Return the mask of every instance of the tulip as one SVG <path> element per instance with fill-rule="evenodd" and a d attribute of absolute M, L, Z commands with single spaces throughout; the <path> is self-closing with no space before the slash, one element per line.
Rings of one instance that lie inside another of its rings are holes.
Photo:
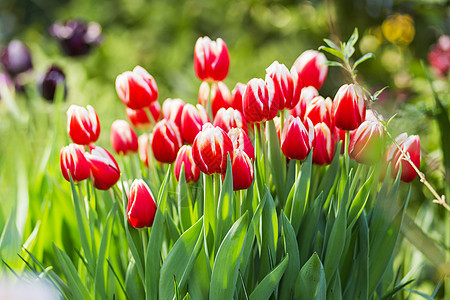
<path fill-rule="evenodd" d="M 128 199 L 127 212 L 128 223 L 135 228 L 151 227 L 153 223 L 157 209 L 153 194 L 147 184 L 141 179 L 135 179 L 131 185 Z"/>
<path fill-rule="evenodd" d="M 310 119 L 306 119 L 306 127 L 301 121 L 299 117 L 289 116 L 281 135 L 281 149 L 285 156 L 291 159 L 304 160 L 307 156 L 311 150 L 314 145 L 314 127 Z"/>
<path fill-rule="evenodd" d="M 274 118 L 278 112 L 279 96 L 276 90 L 274 82 L 272 78 L 266 76 L 266 80 L 254 78 L 249 81 L 243 96 L 243 105 L 244 117 L 249 121 L 255 123 L 263 122 Z"/>
<path fill-rule="evenodd" d="M 69 172 L 74 182 L 82 181 L 90 177 L 90 167 L 88 162 L 84 154 L 84 150 L 82 146 L 74 144 L 70 144 L 70 145 L 63 147 L 60 152 L 60 164 L 62 173 L 64 177 L 67 181 L 70 181 Z"/>
<path fill-rule="evenodd" d="M 233 187 L 233 191 L 248 189 L 251 185 L 254 177 L 253 168 L 252 162 L 247 154 L 243 150 L 239 149 L 234 149 L 233 152 L 232 167 Z"/>
<path fill-rule="evenodd" d="M 197 76 L 201 81 L 223 81 L 227 76 L 229 68 L 229 55 L 227 47 L 224 41 L 220 38 L 213 42 L 209 37 L 205 36 L 198 39 L 195 45 L 194 54 L 194 69 Z"/>
<path fill-rule="evenodd" d="M 155 101 L 146 108 L 135 110 L 131 109 L 127 107 L 126 112 L 127 116 L 133 125 L 138 129 L 150 129 L 152 125 L 159 121 L 161 114 L 161 107 L 158 101 Z"/>
<path fill-rule="evenodd" d="M 427 56 L 429 62 L 431 66 L 435 72 L 438 76 L 445 77 L 449 73 L 450 67 L 450 36 L 446 35 L 441 35 L 436 44 L 432 45 L 431 49 Z"/>
<path fill-rule="evenodd" d="M 293 67 L 291 69 L 291 74 L 296 74 L 294 84 L 296 84 L 296 89 L 302 90 L 305 87 L 312 86 L 319 90 L 322 86 L 326 78 L 328 69 L 327 60 L 324 54 L 314 50 L 307 50 L 300 55 L 294 63 Z"/>
<path fill-rule="evenodd" d="M 242 113 L 243 113 L 243 95 L 245 91 L 246 85 L 242 83 L 238 82 L 235 87 L 232 91 L 232 94 L 231 107 L 238 110 Z"/>
<path fill-rule="evenodd" d="M 33 67 L 31 59 L 31 55 L 29 50 L 27 46 L 22 42 L 18 40 L 13 40 L 7 45 L 2 49 L 0 56 L 0 61 L 3 67 L 3 69 L 13 77 L 14 77 L 21 73 L 25 72 L 32 69 Z"/>
<path fill-rule="evenodd" d="M 64 72 L 56 65 L 52 65 L 41 77 L 38 81 L 38 88 L 40 93 L 45 100 L 53 101 L 58 84 L 64 89 L 64 99 L 67 93 L 67 88 L 65 76 Z"/>
<path fill-rule="evenodd" d="M 316 96 L 307 107 L 303 120 L 310 119 L 314 125 L 323 122 L 327 124 L 328 128 L 332 128 L 334 127 L 331 113 L 332 103 L 331 99 L 327 97 L 325 100 L 322 96 Z"/>
<path fill-rule="evenodd" d="M 116 153 L 122 155 L 126 155 L 131 152 L 136 153 L 138 150 L 138 140 L 137 136 L 135 132 L 132 128 L 126 121 L 122 120 L 117 120 L 113 122 L 111 129 L 111 135 L 110 137 L 112 146 Z"/>
<path fill-rule="evenodd" d="M 313 163 L 320 165 L 330 164 L 333 158 L 336 144 L 336 139 L 332 133 L 328 126 L 325 122 L 321 122 L 314 126 L 315 136 L 315 145 L 313 151 L 313 159 L 312 157 Z"/>
<path fill-rule="evenodd" d="M 132 109 L 142 109 L 149 106 L 153 102 L 157 100 L 158 95 L 158 91 L 156 83 L 154 79 L 145 69 L 140 66 L 136 66 L 132 71 L 127 71 L 117 76 L 116 81 L 116 90 L 119 97 L 126 106 Z"/>
<path fill-rule="evenodd" d="M 341 129 L 346 130 L 353 130 L 357 128 L 364 121 L 366 112 L 363 93 L 361 89 L 358 85 L 352 84 L 344 84 L 338 91 L 336 95 L 332 104 L 332 111 L 333 119 L 335 126 Z"/>
<path fill-rule="evenodd" d="M 112 155 L 106 150 L 98 146 L 93 146 L 90 153 L 86 153 L 85 156 L 90 166 L 93 183 L 95 188 L 102 190 L 107 190 L 113 186 L 120 178 L 120 170 L 118 165 L 116 161 Z"/>
<path fill-rule="evenodd" d="M 138 137 L 138 151 L 140 159 L 145 165 L 145 166 L 149 167 L 150 165 L 150 154 L 149 149 L 151 142 L 151 140 L 152 136 L 148 134 L 144 133 Z"/>
<path fill-rule="evenodd" d="M 307 108 L 312 101 L 315 97 L 319 96 L 317 89 L 312 86 L 308 86 L 310 87 L 306 87 L 301 90 L 300 99 L 295 107 L 290 110 L 290 115 L 294 116 L 295 117 L 299 116 L 301 120 L 304 120 L 304 116 Z"/>
<path fill-rule="evenodd" d="M 401 180 L 408 183 L 414 180 L 417 175 L 417 173 L 409 161 L 405 160 L 405 156 L 397 147 L 394 151 L 393 156 L 391 162 L 391 171 L 393 176 L 396 177 L 401 166 Z M 420 140 L 418 135 L 413 135 L 408 137 L 399 144 L 400 148 L 408 155 L 411 161 L 417 169 L 420 167 L 421 154 L 420 147 Z"/>
<path fill-rule="evenodd" d="M 183 140 L 188 144 L 192 144 L 198 132 L 200 132 L 203 124 L 209 122 L 209 118 L 206 111 L 202 105 L 198 104 L 195 106 L 191 104 L 186 104 L 183 109 L 181 119 L 181 132 Z"/>
<path fill-rule="evenodd" d="M 223 131 L 220 127 L 214 127 L 211 123 L 207 123 L 202 126 L 202 130 L 197 135 L 192 146 L 193 158 L 198 168 L 204 173 L 209 175 L 217 173 L 220 174 L 224 174 L 227 167 L 227 153 L 232 154 L 233 149 L 233 145 L 231 140 L 227 133 Z"/>
<path fill-rule="evenodd" d="M 64 53 L 69 56 L 80 56 L 89 53 L 92 47 L 97 46 L 102 40 L 101 27 L 98 23 L 92 22 L 86 23 L 80 20 L 71 20 L 64 23 L 57 22 L 52 25 L 49 30 L 51 36 L 58 40 Z"/>
<path fill-rule="evenodd" d="M 227 132 L 232 128 L 240 128 L 247 132 L 247 123 L 244 117 L 241 112 L 230 107 L 229 109 L 222 108 L 218 111 L 214 119 L 214 121 L 213 125 L 221 128 L 226 132 Z"/>
<path fill-rule="evenodd" d="M 366 109 L 365 121 L 370 121 L 379 122 L 379 118 L 378 120 L 379 117 L 381 121 L 384 121 L 384 117 L 383 119 L 382 115 L 378 114 L 378 118 L 377 116 L 372 109 Z"/>
<path fill-rule="evenodd" d="M 267 75 L 273 79 L 277 92 L 279 96 L 279 105 L 278 109 L 282 110 L 285 108 L 290 109 L 294 107 L 298 102 L 300 98 L 294 98 L 294 83 L 291 74 L 287 68 L 284 64 L 280 64 L 278 61 L 274 61 L 266 70 Z"/>
<path fill-rule="evenodd" d="M 87 145 L 94 142 L 98 139 L 100 132 L 100 125 L 98 117 L 96 112 L 92 106 L 88 105 L 87 108 L 82 107 L 75 105 L 71 105 L 67 112 L 68 121 L 67 128 L 68 133 L 73 142 L 77 144 L 83 145 Z"/>
<path fill-rule="evenodd" d="M 200 175 L 200 171 L 193 159 L 192 151 L 192 147 L 188 145 L 183 145 L 180 149 L 177 155 L 174 165 L 174 171 L 177 182 L 180 176 L 181 170 L 182 165 L 184 164 L 185 178 L 187 183 L 194 182 L 198 180 Z"/>
<path fill-rule="evenodd" d="M 165 119 L 170 120 L 175 123 L 178 127 L 179 128 L 181 128 L 181 123 L 183 108 L 185 104 L 185 102 L 179 98 L 175 99 L 167 98 L 163 103 L 162 110 L 164 120 Z"/>
<path fill-rule="evenodd" d="M 207 82 L 203 82 L 200 87 L 199 92 L 198 99 L 198 103 L 207 108 L 209 100 L 211 101 L 211 112 L 214 119 L 217 113 L 220 108 L 226 108 L 231 107 L 232 99 L 230 91 L 228 87 L 222 82 L 217 82 L 213 83 L 210 90 L 209 85 Z"/>
<path fill-rule="evenodd" d="M 233 128 L 229 130 L 228 135 L 229 136 L 231 140 L 233 145 L 233 149 L 240 149 L 244 151 L 248 156 L 250 159 L 254 160 L 255 158 L 255 153 L 254 148 L 247 134 L 243 129 L 239 128 Z"/>
<path fill-rule="evenodd" d="M 151 144 L 152 149 L 155 159 L 161 162 L 167 163 L 171 163 L 175 161 L 178 152 L 183 143 L 179 129 L 173 121 L 164 119 L 156 123 L 153 133 Z"/>
<path fill-rule="evenodd" d="M 384 128 L 380 122 L 376 121 L 365 121 L 353 132 L 351 134 L 349 146 L 349 157 L 353 159 L 359 163 L 365 164 L 372 165 L 380 161 L 383 154 L 384 148 L 384 142 L 385 132 Z"/>

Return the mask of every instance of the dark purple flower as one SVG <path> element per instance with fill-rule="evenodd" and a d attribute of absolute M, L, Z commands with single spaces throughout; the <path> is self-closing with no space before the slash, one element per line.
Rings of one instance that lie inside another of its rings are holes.
<path fill-rule="evenodd" d="M 51 35 L 59 41 L 64 53 L 69 56 L 79 56 L 87 54 L 90 51 L 91 47 L 98 45 L 102 41 L 101 27 L 98 23 L 92 22 L 86 23 L 80 20 L 71 20 L 64 23 L 57 22 L 52 25 L 49 30 Z"/>
<path fill-rule="evenodd" d="M 60 84 L 64 86 L 64 100 L 67 93 L 67 87 L 65 79 L 65 75 L 61 69 L 58 66 L 52 65 L 47 71 L 46 73 L 42 75 L 38 82 L 38 88 L 43 98 L 53 102 L 55 94 L 57 85 Z"/>
<path fill-rule="evenodd" d="M 4 46 L 1 52 L 1 58 L 0 56 L 1 63 L 5 71 L 9 73 L 13 77 L 21 73 L 29 70 L 33 68 L 30 52 L 27 46 L 22 42 L 18 40 L 12 40 L 8 45 Z"/>

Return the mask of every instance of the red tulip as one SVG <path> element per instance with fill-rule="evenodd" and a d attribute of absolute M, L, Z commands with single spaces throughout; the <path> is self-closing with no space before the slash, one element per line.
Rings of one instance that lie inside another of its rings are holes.
<path fill-rule="evenodd" d="M 413 181 L 417 174 L 413 167 L 409 162 L 404 159 L 405 157 L 399 149 L 395 148 L 393 157 L 391 161 L 391 171 L 393 176 L 396 177 L 401 166 L 402 170 L 401 175 L 401 180 L 406 183 Z M 421 156 L 419 135 L 413 135 L 408 137 L 399 145 L 404 153 L 408 154 L 413 164 L 418 168 L 420 167 L 420 162 Z"/>
<path fill-rule="evenodd" d="M 314 145 L 314 127 L 310 119 L 306 119 L 306 127 L 301 121 L 299 117 L 289 116 L 281 135 L 281 149 L 285 156 L 291 159 L 304 160 L 307 156 L 311 150 Z"/>
<path fill-rule="evenodd" d="M 291 69 L 291 73 L 297 75 L 294 82 L 297 86 L 296 88 L 300 90 L 304 88 L 304 87 L 313 86 L 318 90 L 320 89 L 326 79 L 328 68 L 327 64 L 327 60 L 324 54 L 314 50 L 307 50 L 300 55 L 294 63 L 293 67 Z"/>
<path fill-rule="evenodd" d="M 308 106 L 315 97 L 319 96 L 317 89 L 312 86 L 308 86 L 310 87 L 306 87 L 301 90 L 300 99 L 296 105 L 295 106 L 295 107 L 290 110 L 290 115 L 291 115 L 295 117 L 299 116 L 302 121 L 304 118 L 305 113 Z"/>
<path fill-rule="evenodd" d="M 242 83 L 238 82 L 235 87 L 232 91 L 232 97 L 231 106 L 235 109 L 239 110 L 242 114 L 243 112 L 243 95 L 245 91 L 246 87 L 246 85 Z"/>
<path fill-rule="evenodd" d="M 194 54 L 194 69 L 198 78 L 203 81 L 223 81 L 227 76 L 229 68 L 229 55 L 227 47 L 224 41 L 220 38 L 213 42 L 209 37 L 205 36 L 198 39 L 195 45 Z"/>
<path fill-rule="evenodd" d="M 210 90 L 209 85 L 207 82 L 203 82 L 200 87 L 199 92 L 198 99 L 198 103 L 206 107 L 207 107 L 209 101 L 211 101 L 211 112 L 214 119 L 217 113 L 220 108 L 226 108 L 231 107 L 232 100 L 230 90 L 223 82 L 219 82 L 213 83 Z"/>
<path fill-rule="evenodd" d="M 152 125 L 159 121 L 161 114 L 161 107 L 159 102 L 155 101 L 147 107 L 142 109 L 136 110 L 131 109 L 126 107 L 126 112 L 127 116 L 133 125 L 137 128 L 142 130 L 145 129 L 150 129 Z"/>
<path fill-rule="evenodd" d="M 192 150 L 194 161 L 201 171 L 209 175 L 216 173 L 222 174 L 225 173 L 227 166 L 227 153 L 232 154 L 233 148 L 232 142 L 228 135 L 219 127 L 214 127 L 211 123 L 207 123 L 202 126 L 202 130 L 197 135 L 194 141 Z"/>
<path fill-rule="evenodd" d="M 96 112 L 92 106 L 88 105 L 87 109 L 76 105 L 71 105 L 67 112 L 68 122 L 67 127 L 68 133 L 73 142 L 77 144 L 83 145 L 87 145 L 94 142 L 98 139 L 100 132 L 100 125 L 98 117 Z"/>
<path fill-rule="evenodd" d="M 254 175 L 253 170 L 253 166 L 251 161 L 249 157 L 243 150 L 239 149 L 234 149 L 233 153 L 232 164 L 233 187 L 233 191 L 248 189 L 252 185 Z"/>
<path fill-rule="evenodd" d="M 200 132 L 203 124 L 209 122 L 209 118 L 206 111 L 202 105 L 198 104 L 195 106 L 191 104 L 186 104 L 183 109 L 181 120 L 181 132 L 183 140 L 188 144 L 192 144 L 198 132 Z"/>
<path fill-rule="evenodd" d="M 228 134 L 232 142 L 234 150 L 235 149 L 240 149 L 244 151 L 248 156 L 250 159 L 254 160 L 255 158 L 255 153 L 254 148 L 247 134 L 243 129 L 239 128 L 233 128 L 229 130 Z"/>
<path fill-rule="evenodd" d="M 315 145 L 313 151 L 313 159 L 312 157 L 313 163 L 320 165 L 330 164 L 333 158 L 336 144 L 336 139 L 329 128 L 327 124 L 323 122 L 314 125 L 315 137 Z"/>
<path fill-rule="evenodd" d="M 371 165 L 379 162 L 383 154 L 384 148 L 384 140 L 385 132 L 384 128 L 380 122 L 376 121 L 364 121 L 356 130 L 352 132 L 349 145 L 349 157 L 360 163 Z"/>
<path fill-rule="evenodd" d="M 130 190 L 128 199 L 127 212 L 128 223 L 135 228 L 151 227 L 153 223 L 157 209 L 153 194 L 147 184 L 141 179 L 135 179 L 132 184 Z"/>
<path fill-rule="evenodd" d="M 344 84 L 338 91 L 336 95 L 332 104 L 332 113 L 334 121 L 335 126 L 341 129 L 346 130 L 353 130 L 357 128 L 364 121 L 366 112 L 363 93 L 361 89 L 358 85 L 352 84 Z"/>
<path fill-rule="evenodd" d="M 151 135 L 144 133 L 138 137 L 138 151 L 140 159 L 148 168 L 150 165 L 150 154 L 149 149 L 151 142 Z"/>
<path fill-rule="evenodd" d="M 332 120 L 331 107 L 332 109 L 332 102 L 330 98 L 325 99 L 321 96 L 316 96 L 306 108 L 306 110 L 303 121 L 307 119 L 306 118 L 310 119 L 314 125 L 323 122 L 327 124 L 328 128 L 333 128 L 334 126 Z"/>
<path fill-rule="evenodd" d="M 241 112 L 230 107 L 229 109 L 222 108 L 218 111 L 214 119 L 214 123 L 213 124 L 214 126 L 218 126 L 224 130 L 226 132 L 227 132 L 232 128 L 240 128 L 247 132 L 247 123 L 244 117 Z"/>
<path fill-rule="evenodd" d="M 151 145 L 155 159 L 161 162 L 167 163 L 171 163 L 175 161 L 178 152 L 183 143 L 179 129 L 173 121 L 169 120 L 163 119 L 156 124 L 154 129 L 152 138 Z"/>
<path fill-rule="evenodd" d="M 174 170 L 175 176 L 178 182 L 180 176 L 182 164 L 184 164 L 186 183 L 195 182 L 198 180 L 200 175 L 200 171 L 195 163 L 193 159 L 192 152 L 192 147 L 188 145 L 183 145 L 180 149 L 177 155 L 174 165 Z"/>
<path fill-rule="evenodd" d="M 181 128 L 181 120 L 183 109 L 185 103 L 183 100 L 179 99 L 175 99 L 167 98 L 163 103 L 162 110 L 164 119 L 170 120 L 175 123 L 178 127 L 179 128 Z"/>
<path fill-rule="evenodd" d="M 88 163 L 84 155 L 84 151 L 83 146 L 78 145 L 74 144 L 70 144 L 70 145 L 63 147 L 60 152 L 60 164 L 62 173 L 64 177 L 67 181 L 70 181 L 69 172 L 74 182 L 82 181 L 90 177 L 90 168 Z"/>
<path fill-rule="evenodd" d="M 142 109 L 149 106 L 153 102 L 157 100 L 158 95 L 158 91 L 156 83 L 154 79 L 145 69 L 140 66 L 136 66 L 132 71 L 127 71 L 117 76 L 116 81 L 116 90 L 119 97 L 126 106 L 132 109 Z"/>
<path fill-rule="evenodd" d="M 266 70 L 267 75 L 272 78 L 275 84 L 275 88 L 278 90 L 279 98 L 279 110 L 283 110 L 285 108 L 290 109 L 294 107 L 298 102 L 300 98 L 294 98 L 294 83 L 291 74 L 287 68 L 284 64 L 280 64 L 278 61 L 274 61 Z"/>
<path fill-rule="evenodd" d="M 266 76 L 265 82 L 263 79 L 254 78 L 249 81 L 246 87 L 243 98 L 243 105 L 244 117 L 249 121 L 255 123 L 263 122 L 274 118 L 278 112 L 279 96 L 276 90 L 274 82 L 269 76 Z"/>
<path fill-rule="evenodd" d="M 102 190 L 107 190 L 115 184 L 119 180 L 120 176 L 120 170 L 118 165 L 115 159 L 109 152 L 102 148 L 98 146 L 93 146 L 90 153 L 86 153 L 85 156 L 90 166 L 93 183 L 96 188 Z"/>
<path fill-rule="evenodd" d="M 136 134 L 129 124 L 123 120 L 117 120 L 113 122 L 111 129 L 111 135 L 110 137 L 112 146 L 116 153 L 126 155 L 130 152 L 138 152 L 138 139 Z"/>

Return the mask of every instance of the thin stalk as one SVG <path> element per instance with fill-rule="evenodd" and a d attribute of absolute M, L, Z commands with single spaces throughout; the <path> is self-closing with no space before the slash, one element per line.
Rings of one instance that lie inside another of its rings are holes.
<path fill-rule="evenodd" d="M 348 131 L 346 131 L 345 136 L 345 141 L 344 158 L 344 163 L 346 170 L 347 176 L 350 170 L 349 161 L 349 156 L 348 152 L 349 146 L 350 132 Z"/>
<path fill-rule="evenodd" d="M 267 187 L 271 186 L 270 185 L 269 166 L 266 141 L 265 135 L 265 131 L 266 123 L 264 122 L 265 123 L 260 123 L 259 134 L 264 162 L 264 175 Z"/>

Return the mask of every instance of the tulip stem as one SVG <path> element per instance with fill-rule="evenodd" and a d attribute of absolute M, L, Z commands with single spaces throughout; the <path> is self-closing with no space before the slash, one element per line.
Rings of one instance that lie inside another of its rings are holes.
<path fill-rule="evenodd" d="M 344 162 L 346 170 L 347 176 L 348 174 L 350 169 L 349 160 L 349 156 L 348 151 L 349 147 L 350 131 L 347 130 L 345 133 L 345 141 L 344 158 Z"/>
<path fill-rule="evenodd" d="M 260 140 L 263 158 L 264 160 L 264 174 L 265 180 L 267 187 L 270 187 L 269 165 L 267 152 L 266 145 L 265 130 L 266 126 L 266 122 L 261 122 L 260 125 L 259 132 L 258 132 Z"/>

